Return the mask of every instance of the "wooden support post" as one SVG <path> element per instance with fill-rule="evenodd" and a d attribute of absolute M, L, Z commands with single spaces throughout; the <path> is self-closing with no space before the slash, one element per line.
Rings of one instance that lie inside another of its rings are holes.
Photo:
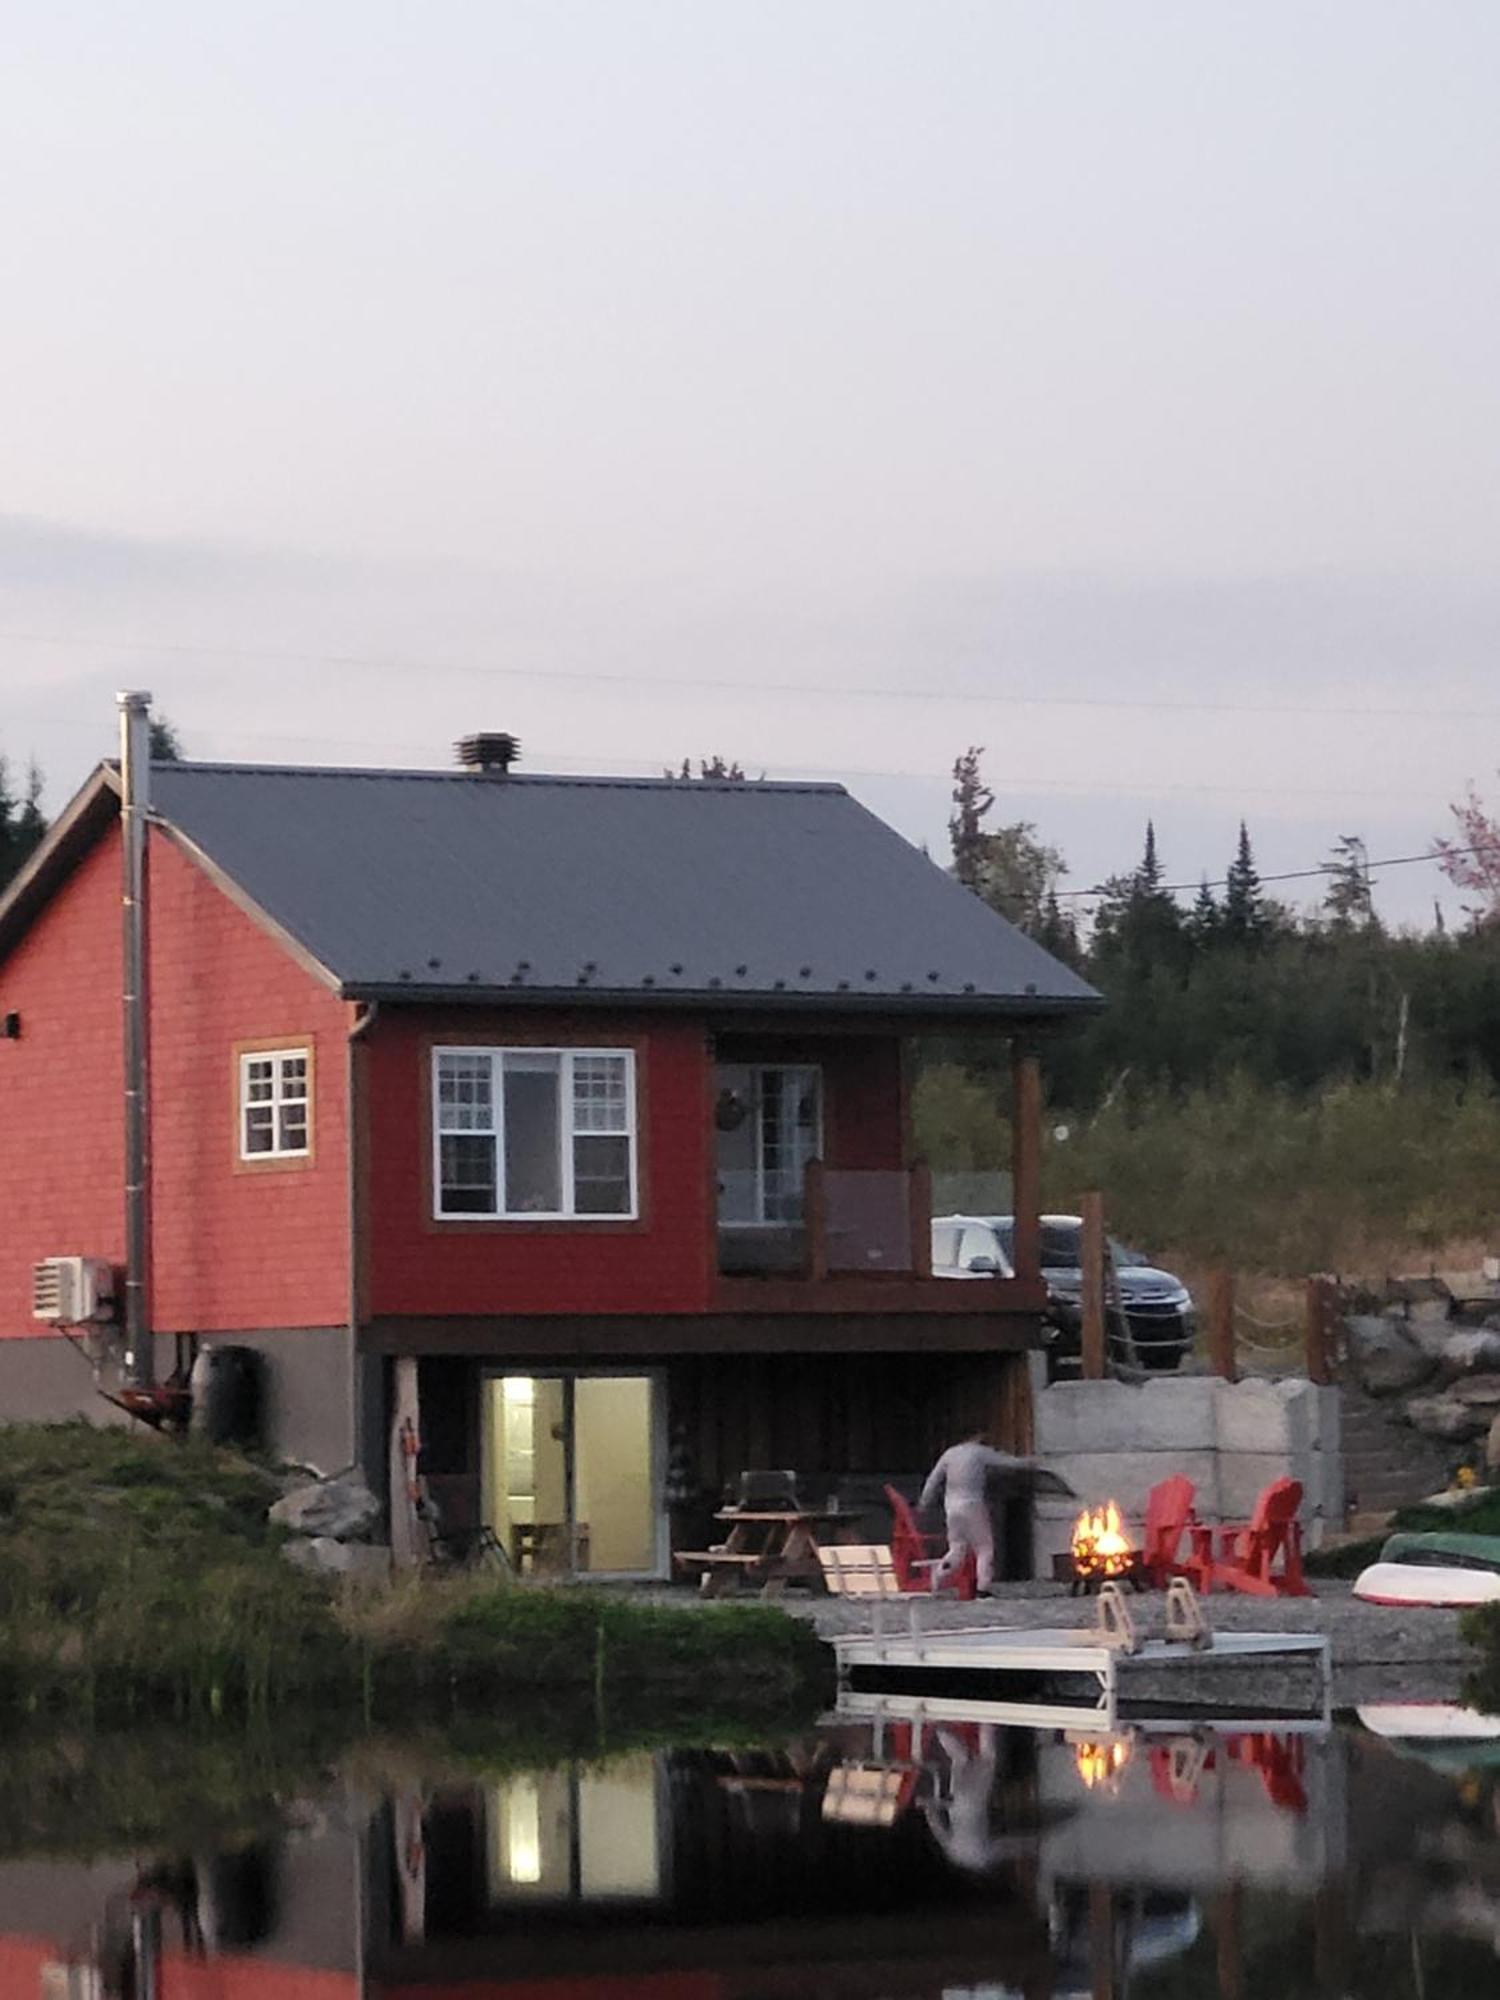
<path fill-rule="evenodd" d="M 398 1566 L 417 1566 L 426 1556 L 424 1529 L 417 1513 L 414 1490 L 418 1474 L 416 1450 L 420 1445 L 420 1406 L 418 1388 L 418 1362 L 414 1357 L 398 1356 L 392 1364 L 392 1398 L 388 1469 L 392 1560 Z"/>
<path fill-rule="evenodd" d="M 1335 1282 L 1328 1276 L 1316 1275 L 1308 1278 L 1306 1290 L 1306 1369 L 1309 1382 L 1325 1386 L 1333 1382 L 1334 1342 L 1333 1326 L 1337 1307 Z"/>
<path fill-rule="evenodd" d="M 1020 1034 L 1012 1041 L 1012 1207 L 1014 1218 L 1013 1260 L 1017 1279 L 1039 1286 L 1041 1281 L 1040 1206 L 1040 1167 L 1042 1100 L 1040 1064 L 1033 1044 Z"/>
<path fill-rule="evenodd" d="M 825 1169 L 822 1160 L 815 1159 L 808 1162 L 805 1169 L 804 1224 L 806 1240 L 806 1262 L 809 1279 L 820 1282 L 827 1277 L 827 1229 Z"/>
<path fill-rule="evenodd" d="M 1211 1365 L 1215 1374 L 1230 1382 L 1238 1381 L 1235 1326 L 1235 1288 L 1233 1271 L 1227 1266 L 1214 1266 L 1209 1275 L 1208 1297 L 1209 1305 L 1209 1341 Z"/>
<path fill-rule="evenodd" d="M 930 1168 L 926 1161 L 919 1161 L 912 1167 L 908 1178 L 909 1196 L 911 1270 L 913 1276 L 924 1278 L 931 1276 L 932 1208 L 932 1178 Z"/>
<path fill-rule="evenodd" d="M 1081 1200 L 1082 1231 L 1081 1348 L 1081 1374 L 1084 1379 L 1102 1379 L 1106 1371 L 1106 1327 L 1105 1260 L 1107 1254 L 1102 1193 L 1095 1191 L 1084 1194 Z"/>

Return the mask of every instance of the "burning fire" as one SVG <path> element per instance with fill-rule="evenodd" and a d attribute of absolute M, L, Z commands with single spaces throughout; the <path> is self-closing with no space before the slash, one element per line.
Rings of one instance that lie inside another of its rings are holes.
<path fill-rule="evenodd" d="M 1132 1750 L 1130 1737 L 1123 1735 L 1094 1739 L 1069 1735 L 1068 1740 L 1074 1748 L 1076 1770 L 1084 1786 L 1090 1791 L 1104 1785 L 1112 1786 L 1130 1761 Z"/>
<path fill-rule="evenodd" d="M 1071 1553 L 1077 1575 L 1084 1578 L 1121 1576 L 1130 1570 L 1134 1549 L 1124 1530 L 1119 1509 L 1112 1500 L 1100 1508 L 1084 1511 L 1075 1522 L 1071 1542 Z"/>

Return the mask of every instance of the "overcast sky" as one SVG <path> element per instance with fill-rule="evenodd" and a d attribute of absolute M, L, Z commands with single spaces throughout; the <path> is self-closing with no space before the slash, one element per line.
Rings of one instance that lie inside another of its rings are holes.
<path fill-rule="evenodd" d="M 7 10 L 0 108 L 4 305 L 0 325 L 0 750 L 43 762 L 54 808 L 112 744 L 114 688 L 148 685 L 199 757 L 441 766 L 460 732 L 511 727 L 531 769 L 646 771 L 720 749 L 760 771 L 838 775 L 911 837 L 941 849 L 953 755 L 983 743 L 1001 817 L 1034 819 L 1084 887 L 1136 858 L 1150 813 L 1172 878 L 1223 871 L 1243 812 L 1264 871 L 1316 863 L 1340 832 L 1362 832 L 1375 856 L 1424 850 L 1468 778 L 1500 803 L 1500 581 L 1496 575 L 1500 7 L 1491 0 L 1088 0 L 475 0 L 57 4 Z M 1378 900 L 1393 920 L 1427 919 L 1439 878 L 1425 865 L 1384 877 Z"/>

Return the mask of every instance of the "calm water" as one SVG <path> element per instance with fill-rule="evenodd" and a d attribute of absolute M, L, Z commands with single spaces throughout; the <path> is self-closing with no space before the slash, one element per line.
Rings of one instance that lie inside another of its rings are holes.
<path fill-rule="evenodd" d="M 471 1755 L 383 1743 L 343 1755 L 337 1769 L 289 1786 L 283 1770 L 168 1768 L 163 1759 L 69 1745 L 15 1749 L 6 1809 L 27 1811 L 34 1831 L 8 1824 L 0 1876 L 0 1993 L 8 2000 L 487 2000 L 781 2000 L 808 1993 L 848 2000 L 1059 2000 L 1068 1995 L 1293 2000 L 1299 1995 L 1466 2000 L 1500 1990 L 1500 1741 L 1395 1743 L 1361 1726 L 1194 1730 L 1151 1724 L 1106 1739 L 998 1726 L 971 1716 L 920 1725 L 886 1707 L 758 1748 L 651 1750 L 496 1774 Z"/>

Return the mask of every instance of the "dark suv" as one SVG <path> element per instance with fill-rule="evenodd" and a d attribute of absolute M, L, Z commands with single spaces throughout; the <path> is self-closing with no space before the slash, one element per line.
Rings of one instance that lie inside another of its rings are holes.
<path fill-rule="evenodd" d="M 1157 1371 L 1176 1369 L 1196 1339 L 1196 1313 L 1190 1293 L 1178 1278 L 1151 1265 L 1144 1255 L 1110 1239 L 1109 1248 L 1121 1310 L 1106 1315 L 1110 1362 Z M 1049 1298 L 1049 1314 L 1060 1333 L 1050 1355 L 1052 1372 L 1077 1373 L 1081 1337 L 1082 1218 L 1045 1214 L 1041 1219 L 1041 1260 Z M 989 1217 L 1013 1269 L 1014 1263 L 1014 1219 L 1010 1216 Z"/>

